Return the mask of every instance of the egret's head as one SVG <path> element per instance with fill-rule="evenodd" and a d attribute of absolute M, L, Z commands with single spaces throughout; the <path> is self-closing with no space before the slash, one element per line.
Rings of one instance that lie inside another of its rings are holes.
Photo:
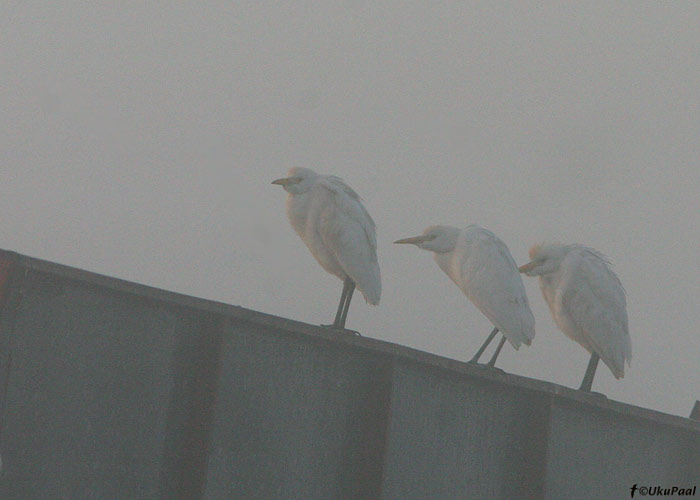
<path fill-rule="evenodd" d="M 435 225 L 425 229 L 422 235 L 401 239 L 393 242 L 397 244 L 414 244 L 420 248 L 438 253 L 442 253 L 451 251 L 455 248 L 459 234 L 459 229 L 454 227 Z"/>
<path fill-rule="evenodd" d="M 535 244 L 529 249 L 530 262 L 520 267 L 519 271 L 529 276 L 540 276 L 555 272 L 559 269 L 561 263 L 568 252 L 570 246 L 558 244 Z"/>
<path fill-rule="evenodd" d="M 306 192 L 314 183 L 318 175 L 311 169 L 300 167 L 292 167 L 288 172 L 286 177 L 272 181 L 272 184 L 280 185 L 283 186 L 284 190 L 291 194 L 300 194 Z"/>

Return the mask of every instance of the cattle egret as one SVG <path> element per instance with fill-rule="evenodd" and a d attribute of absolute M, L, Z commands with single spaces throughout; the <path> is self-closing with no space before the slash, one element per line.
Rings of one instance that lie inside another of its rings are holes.
<path fill-rule="evenodd" d="M 470 225 L 463 229 L 447 226 L 429 226 L 422 235 L 398 240 L 396 244 L 414 244 L 420 248 L 434 252 L 434 258 L 438 265 L 484 315 L 496 326 L 471 361 L 476 363 L 483 352 L 500 329 L 504 336 L 487 366 L 493 366 L 507 338 L 516 350 L 524 343 L 529 346 L 535 335 L 534 325 L 535 321 L 529 306 L 524 286 L 516 265 L 506 245 L 491 232 L 476 225 Z"/>
<path fill-rule="evenodd" d="M 532 276 L 539 276 L 540 287 L 556 324 L 568 337 L 583 346 L 591 356 L 580 390 L 590 392 L 594 375 L 600 358 L 618 379 L 624 376 L 624 363 L 630 364 L 631 354 L 631 341 L 628 331 L 625 292 L 618 278 L 610 268 L 607 260 L 599 251 L 579 245 L 543 244 L 533 246 L 529 252 L 531 261 L 519 268 L 520 272 Z"/>
<path fill-rule="evenodd" d="M 343 280 L 344 284 L 333 327 L 344 329 L 350 303 L 355 287 L 359 289 L 368 303 L 374 305 L 379 303 L 381 292 L 381 281 L 376 249 L 376 231 L 374 222 L 355 191 L 336 176 L 318 174 L 309 168 L 292 167 L 285 178 L 274 180 L 272 184 L 281 185 L 287 193 L 286 210 L 290 224 L 306 245 L 320 265 L 328 272 Z"/>

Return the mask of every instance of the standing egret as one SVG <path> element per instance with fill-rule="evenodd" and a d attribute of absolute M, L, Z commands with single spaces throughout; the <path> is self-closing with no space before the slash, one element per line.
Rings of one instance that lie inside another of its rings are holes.
<path fill-rule="evenodd" d="M 534 325 L 535 321 L 529 306 L 524 286 L 516 265 L 506 245 L 491 232 L 476 225 L 470 225 L 463 229 L 447 226 L 429 226 L 422 235 L 398 240 L 396 244 L 414 244 L 420 248 L 434 252 L 434 258 L 438 265 L 480 311 L 496 326 L 471 361 L 476 363 L 483 352 L 500 329 L 503 337 L 487 366 L 493 366 L 507 338 L 516 350 L 524 343 L 529 346 L 535 335 Z"/>
<path fill-rule="evenodd" d="M 582 345 L 591 355 L 585 375 L 579 390 L 590 392 L 594 375 L 600 358 L 618 379 L 624 376 L 624 363 L 630 364 L 631 354 L 631 341 L 628 331 L 625 292 L 618 278 L 610 268 L 607 260 L 599 251 L 580 245 L 543 244 L 533 246 L 529 252 L 531 261 L 518 269 L 529 276 L 539 276 L 540 287 L 556 324 L 566 336 Z"/>
<path fill-rule="evenodd" d="M 332 327 L 344 330 L 351 299 L 356 285 L 370 305 L 378 305 L 381 293 L 381 281 L 376 249 L 376 226 L 357 193 L 340 178 L 332 175 L 321 175 L 308 168 L 292 167 L 285 178 L 274 180 L 272 184 L 281 185 L 287 193 L 286 210 L 291 226 L 304 242 L 318 262 L 325 270 L 343 280 L 344 284 L 337 312 Z"/>

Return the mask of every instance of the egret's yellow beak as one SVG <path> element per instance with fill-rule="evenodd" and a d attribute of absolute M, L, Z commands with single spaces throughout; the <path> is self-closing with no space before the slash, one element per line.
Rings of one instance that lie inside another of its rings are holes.
<path fill-rule="evenodd" d="M 519 267 L 518 269 L 520 273 L 526 273 L 532 270 L 536 265 L 535 261 L 532 261 Z"/>
<path fill-rule="evenodd" d="M 431 240 L 435 237 L 428 235 L 420 235 L 418 236 L 401 239 L 394 242 L 396 244 L 416 244 Z"/>
<path fill-rule="evenodd" d="M 286 186 L 293 185 L 300 183 L 302 179 L 300 177 L 294 176 L 292 177 L 282 178 L 274 180 L 271 184 Z"/>

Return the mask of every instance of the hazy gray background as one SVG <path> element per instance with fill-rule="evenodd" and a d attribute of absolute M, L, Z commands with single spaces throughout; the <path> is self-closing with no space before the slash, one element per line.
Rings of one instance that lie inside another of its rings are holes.
<path fill-rule="evenodd" d="M 139 2 L 2 2 L 0 12 L 0 246 L 45 259 L 313 323 L 332 321 L 342 282 L 322 271 L 289 226 L 284 211 L 285 192 L 269 183 L 295 164 L 342 176 L 362 195 L 378 226 L 379 254 L 384 286 L 381 304 L 373 309 L 356 296 L 347 325 L 367 335 L 463 360 L 470 358 L 492 327 L 437 267 L 428 252 L 391 245 L 395 239 L 420 233 L 426 225 L 479 223 L 504 239 L 519 264 L 526 262 L 529 245 L 540 240 L 586 243 L 607 253 L 627 290 L 634 359 L 625 379 L 616 381 L 602 363 L 593 388 L 619 400 L 687 416 L 700 391 L 700 164 L 700 5 L 696 2 L 579 2 L 573 5 L 514 2 L 349 2 L 237 2 L 143 4 Z M 535 343 L 517 353 L 507 346 L 498 363 L 506 371 L 578 387 L 589 355 L 555 328 L 534 278 L 525 282 L 538 325 Z"/>

